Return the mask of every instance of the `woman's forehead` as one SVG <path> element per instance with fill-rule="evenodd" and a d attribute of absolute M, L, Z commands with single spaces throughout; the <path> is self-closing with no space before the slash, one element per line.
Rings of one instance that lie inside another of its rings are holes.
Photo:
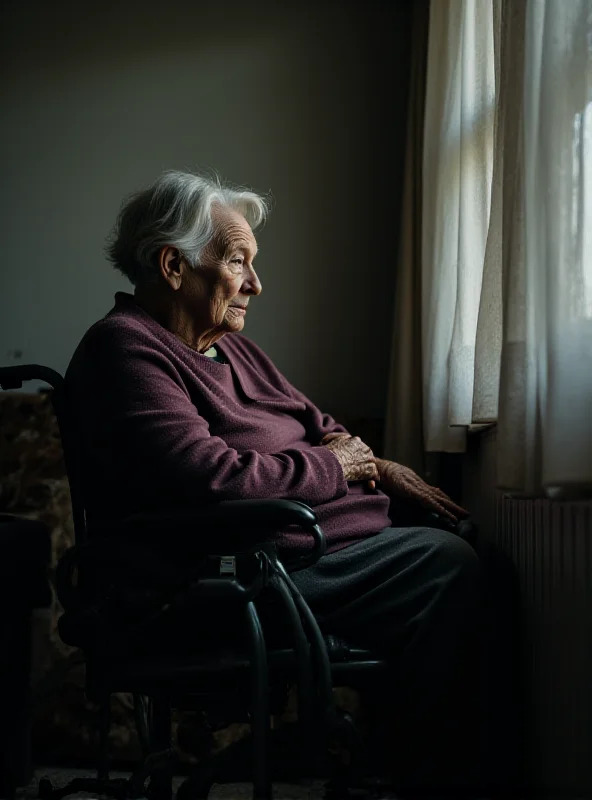
<path fill-rule="evenodd" d="M 245 248 L 256 253 L 257 249 L 256 239 L 248 222 L 239 212 L 233 209 L 225 207 L 213 207 L 212 212 L 212 220 L 214 224 L 214 238 L 217 244 L 225 249 L 232 247 L 238 247 Z"/>

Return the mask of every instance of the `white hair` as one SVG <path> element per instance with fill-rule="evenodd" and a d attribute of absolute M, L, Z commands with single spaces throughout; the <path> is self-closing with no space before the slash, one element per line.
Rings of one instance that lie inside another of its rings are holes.
<path fill-rule="evenodd" d="M 264 221 L 268 213 L 268 202 L 256 193 L 222 184 L 218 177 L 211 178 L 180 171 L 166 171 L 150 187 L 133 195 L 123 204 L 107 248 L 107 255 L 112 264 L 128 278 L 134 286 L 154 282 L 158 274 L 157 255 L 163 246 L 176 247 L 193 269 L 197 267 L 204 249 L 210 242 L 214 233 L 211 213 L 213 204 L 229 207 L 241 213 L 253 230 Z"/>

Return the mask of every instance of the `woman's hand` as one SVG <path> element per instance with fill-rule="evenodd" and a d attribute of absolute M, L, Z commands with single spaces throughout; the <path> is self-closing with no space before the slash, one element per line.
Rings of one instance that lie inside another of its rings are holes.
<path fill-rule="evenodd" d="M 397 463 L 380 459 L 376 460 L 382 490 L 390 497 L 414 502 L 456 523 L 458 519 L 468 516 L 468 512 L 456 504 L 441 490 L 426 483 L 411 469 Z"/>
<path fill-rule="evenodd" d="M 411 469 L 400 464 L 382 459 L 373 458 L 377 471 L 368 482 L 369 488 L 375 489 L 377 477 L 383 491 L 393 499 L 401 499 L 416 503 L 448 519 L 456 524 L 460 518 L 466 518 L 470 513 L 456 504 L 441 490 L 426 483 Z M 335 444 L 340 440 L 344 442 L 355 440 L 365 453 L 373 452 L 356 437 L 352 437 L 346 432 L 327 434 L 320 443 L 329 447 L 335 452 Z M 363 480 L 364 478 L 349 478 L 345 480 Z"/>
<path fill-rule="evenodd" d="M 376 460 L 370 448 L 357 437 L 353 437 L 345 433 L 327 434 L 320 442 L 334 453 L 340 464 L 346 481 L 359 481 L 368 480 L 373 484 L 378 475 Z"/>

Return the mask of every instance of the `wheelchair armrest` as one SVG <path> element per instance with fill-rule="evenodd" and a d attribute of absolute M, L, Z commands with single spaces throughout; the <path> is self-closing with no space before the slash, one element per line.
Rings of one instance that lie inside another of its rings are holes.
<path fill-rule="evenodd" d="M 88 522 L 89 535 L 109 538 L 120 537 L 129 542 L 159 546 L 164 544 L 170 552 L 176 543 L 181 552 L 198 551 L 202 554 L 218 554 L 229 555 L 251 548 L 255 544 L 273 540 L 277 532 L 291 525 L 295 525 L 311 535 L 313 540 L 311 550 L 289 564 L 290 570 L 303 568 L 316 562 L 326 551 L 326 542 L 313 510 L 300 501 L 282 500 L 242 500 L 238 501 L 225 501 L 199 509 L 168 510 L 138 513 L 116 521 Z"/>
<path fill-rule="evenodd" d="M 225 501 L 196 510 L 170 510 L 136 514 L 126 518 L 126 522 L 152 523 L 161 522 L 167 524 L 177 522 L 212 526 L 218 529 L 224 529 L 238 525 L 250 527 L 255 526 L 260 529 L 275 529 L 294 524 L 306 529 L 316 524 L 316 516 L 310 508 L 300 501 L 280 500 L 241 500 L 237 501 Z"/>
<path fill-rule="evenodd" d="M 23 382 L 34 380 L 41 380 L 58 389 L 62 387 L 64 380 L 62 376 L 53 369 L 41 365 L 31 364 L 25 364 L 2 367 L 0 367 L 0 386 L 3 390 L 16 389 L 21 389 Z"/>

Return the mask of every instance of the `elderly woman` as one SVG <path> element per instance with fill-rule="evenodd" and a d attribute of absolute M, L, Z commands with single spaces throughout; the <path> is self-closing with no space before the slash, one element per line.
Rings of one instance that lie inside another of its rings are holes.
<path fill-rule="evenodd" d="M 86 333 L 66 374 L 84 452 L 86 501 L 90 517 L 115 518 L 150 508 L 192 507 L 227 499 L 280 498 L 300 500 L 314 508 L 328 543 L 328 552 L 315 566 L 294 574 L 295 580 L 325 630 L 374 649 L 393 659 L 393 681 L 405 690 L 398 695 L 405 730 L 398 743 L 398 772 L 410 785 L 454 785 L 458 795 L 470 761 L 463 735 L 463 659 L 470 646 L 480 603 L 481 565 L 473 549 L 460 538 L 444 530 L 421 527 L 400 528 L 388 517 L 391 499 L 405 499 L 453 521 L 465 513 L 442 492 L 427 484 L 405 466 L 374 457 L 369 447 L 321 411 L 283 376 L 264 352 L 241 333 L 262 289 L 254 264 L 258 246 L 253 232 L 266 216 L 265 200 L 250 191 L 239 191 L 193 174 L 169 171 L 123 206 L 109 250 L 110 261 L 134 284 L 134 294 L 117 293 L 115 307 Z M 297 532 L 278 532 L 278 543 L 285 553 L 308 546 Z"/>

